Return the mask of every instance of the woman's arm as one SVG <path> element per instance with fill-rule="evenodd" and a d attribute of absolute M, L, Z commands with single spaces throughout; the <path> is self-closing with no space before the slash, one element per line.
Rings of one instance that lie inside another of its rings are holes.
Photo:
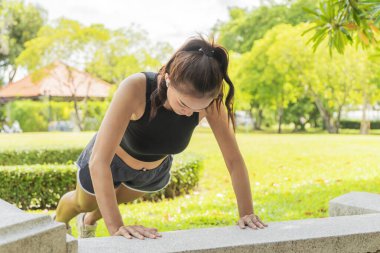
<path fill-rule="evenodd" d="M 239 216 L 241 219 L 239 222 L 240 227 L 243 227 L 245 221 L 251 227 L 256 227 L 248 221 L 251 219 L 255 219 L 251 192 L 248 172 L 244 161 L 238 146 L 233 130 L 232 123 L 228 124 L 228 114 L 226 108 L 222 103 L 218 112 L 216 108 L 216 102 L 214 102 L 206 111 L 206 117 L 220 148 L 226 165 L 230 174 L 234 191 L 236 196 L 239 212 Z M 257 227 L 263 227 L 264 223 L 252 220 L 252 222 L 256 224 Z"/>
<path fill-rule="evenodd" d="M 131 117 L 138 107 L 140 94 L 144 94 L 145 98 L 145 93 L 141 91 L 141 74 L 134 74 L 127 78 L 121 83 L 116 91 L 100 126 L 90 159 L 89 166 L 97 203 L 110 235 L 116 233 L 120 227 L 124 225 L 122 219 L 118 206 L 114 189 L 110 165 L 124 133 L 129 123 Z"/>

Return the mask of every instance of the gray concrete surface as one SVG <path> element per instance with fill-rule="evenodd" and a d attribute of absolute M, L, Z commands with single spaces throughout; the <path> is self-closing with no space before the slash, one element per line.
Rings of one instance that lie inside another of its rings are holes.
<path fill-rule="evenodd" d="M 237 226 L 232 226 L 216 228 L 193 229 L 180 231 L 162 232 L 163 237 L 158 239 L 128 239 L 121 237 L 109 237 L 82 239 L 78 240 L 79 253 L 141 252 L 238 252 L 263 253 L 290 252 L 295 253 L 302 252 L 315 253 L 350 252 L 354 253 L 374 252 L 380 249 L 380 214 L 369 214 L 357 216 L 344 216 L 269 223 L 269 227 L 263 230 L 241 229 Z"/>
<path fill-rule="evenodd" d="M 77 240 L 74 238 L 68 238 L 68 245 L 66 242 L 66 229 L 64 223 L 53 222 L 49 215 L 39 214 L 33 214 L 25 212 L 10 204 L 0 199 L 0 253 L 21 253 L 19 252 L 27 253 L 43 253 L 47 252 L 52 253 L 64 253 L 68 252 L 73 253 L 77 252 Z"/>
<path fill-rule="evenodd" d="M 329 216 L 332 217 L 336 216 L 353 215 L 357 215 L 373 213 L 380 213 L 380 194 L 371 193 L 365 192 L 352 192 L 345 194 L 334 199 L 329 201 Z"/>

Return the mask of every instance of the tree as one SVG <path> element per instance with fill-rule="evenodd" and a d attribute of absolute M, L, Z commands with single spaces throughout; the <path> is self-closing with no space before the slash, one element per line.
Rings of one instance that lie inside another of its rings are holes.
<path fill-rule="evenodd" d="M 323 120 L 325 127 L 329 133 L 338 133 L 341 114 L 345 105 L 355 103 L 355 90 L 363 86 L 364 82 L 377 68 L 371 67 L 365 57 L 365 52 L 359 51 L 353 47 L 349 47 L 344 55 L 338 55 L 333 58 L 330 57 L 327 48 L 320 48 L 313 53 L 312 48 L 306 44 L 307 38 L 300 35 L 311 25 L 305 24 L 300 24 L 294 27 L 290 25 L 278 25 L 267 32 L 263 38 L 255 43 L 251 51 L 242 55 L 239 66 L 234 74 L 241 86 L 242 91 L 250 94 L 251 104 L 261 109 L 270 108 L 276 112 L 278 121 L 278 132 L 281 132 L 281 125 L 284 119 L 284 111 L 289 113 L 292 108 L 286 110 L 289 106 L 294 107 L 296 103 L 305 103 L 304 97 L 311 98 L 315 104 Z M 309 108 L 301 104 L 296 111 L 301 108 L 308 113 L 312 113 Z M 366 71 L 361 68 L 364 63 Z"/>
<path fill-rule="evenodd" d="M 331 59 L 326 50 L 320 49 L 313 57 L 314 66 L 312 67 L 311 71 L 304 75 L 308 90 L 313 98 L 320 113 L 324 121 L 324 125 L 329 133 L 338 133 L 339 131 L 342 109 L 352 101 L 352 92 L 356 84 L 355 76 L 356 72 L 356 62 L 353 60 L 357 53 L 354 49 L 349 53 L 335 57 Z"/>
<path fill-rule="evenodd" d="M 367 111 L 370 106 L 375 104 L 376 102 L 380 100 L 380 61 L 378 57 L 374 57 L 375 52 L 374 48 L 369 50 L 359 50 L 359 54 L 352 60 L 356 62 L 355 77 L 356 81 L 356 85 L 354 88 L 355 93 L 353 93 L 354 97 L 354 102 L 357 104 L 361 104 L 362 114 L 360 129 L 360 134 L 368 134 L 370 127 L 370 123 L 367 117 Z"/>
<path fill-rule="evenodd" d="M 317 108 L 313 102 L 312 98 L 306 93 L 298 98 L 297 97 L 297 101 L 290 103 L 284 112 L 284 123 L 293 123 L 294 127 L 293 132 L 306 131 L 306 124 L 313 124 L 315 128 L 315 123 L 319 118 L 319 113 Z"/>
<path fill-rule="evenodd" d="M 299 78 L 302 74 L 304 68 L 308 66 L 308 61 L 310 61 L 309 52 L 300 38 L 301 29 L 304 25 L 294 28 L 290 25 L 283 24 L 275 27 L 266 33 L 264 37 L 255 43 L 251 51 L 243 55 L 240 68 L 237 74 L 242 85 L 242 90 L 251 94 L 253 100 L 252 104 L 259 108 L 270 108 L 276 112 L 278 123 L 278 132 L 281 133 L 281 126 L 283 122 L 284 112 L 288 105 L 297 101 L 297 98 L 301 96 L 304 92 L 304 88 L 300 83 Z"/>
<path fill-rule="evenodd" d="M 36 36 L 38 31 L 44 23 L 46 19 L 46 11 L 39 7 L 29 4 L 25 5 L 23 1 L 13 0 L 14 1 L 6 0 L 2 0 L 0 3 L 0 67 L 1 71 L 0 75 L 0 84 L 5 81 L 8 82 L 12 82 L 17 70 L 17 65 L 15 60 L 24 49 L 24 43 Z M 5 76 L 8 71 L 8 75 L 6 78 Z"/>
<path fill-rule="evenodd" d="M 311 0 L 299 0 L 297 1 L 291 1 L 290 7 L 286 4 L 274 4 L 267 6 L 264 5 L 250 11 L 240 8 L 232 8 L 229 10 L 230 20 L 224 23 L 220 22 L 215 25 L 213 29 L 219 33 L 218 41 L 228 49 L 240 53 L 250 51 L 255 41 L 262 38 L 267 31 L 279 24 L 285 23 L 295 25 L 299 23 L 308 21 L 312 18 L 312 14 L 303 11 L 303 7 L 313 8 L 315 5 L 315 1 Z"/>
<path fill-rule="evenodd" d="M 316 25 L 304 32 L 315 31 L 314 35 L 309 42 L 313 42 L 313 48 L 316 49 L 327 36 L 328 40 L 328 44 L 331 55 L 333 47 L 341 54 L 343 53 L 346 45 L 351 44 L 355 41 L 361 44 L 364 48 L 377 43 L 376 37 L 376 33 L 380 34 L 379 26 L 380 24 L 380 2 L 377 0 L 322 0 L 318 8 L 314 10 L 305 8 L 305 10 L 314 15 L 313 21 Z M 358 40 L 353 39 L 353 35 L 357 35 Z"/>
<path fill-rule="evenodd" d="M 44 66 L 55 66 L 51 64 L 60 61 L 65 63 L 68 79 L 63 78 L 57 73 L 56 78 L 62 85 L 66 85 L 72 92 L 72 97 L 76 114 L 77 125 L 81 131 L 83 128 L 83 123 L 87 112 L 86 107 L 81 117 L 76 92 L 76 85 L 72 78 L 73 74 L 73 67 L 80 70 L 85 70 L 95 75 L 112 83 L 119 83 L 128 75 L 141 69 L 147 69 L 159 66 L 160 62 L 146 51 L 145 47 L 149 48 L 149 44 L 144 34 L 136 32 L 130 29 L 122 29 L 114 31 L 108 30 L 102 25 L 97 24 L 85 26 L 76 21 L 61 18 L 57 20 L 51 25 L 47 25 L 41 28 L 36 38 L 25 43 L 26 48 L 17 59 L 17 63 L 26 67 L 29 71 L 34 72 L 34 78 L 41 78 L 46 72 L 37 70 L 44 70 Z M 164 51 L 156 55 L 157 58 L 162 57 L 168 51 Z M 86 104 L 88 97 L 84 97 L 84 104 Z M 168 50 L 163 43 L 161 47 Z"/>
<path fill-rule="evenodd" d="M 163 43 L 159 42 L 154 45 L 150 46 L 150 43 L 145 36 L 146 32 L 131 27 L 128 29 L 119 29 L 111 33 L 112 39 L 109 40 L 95 52 L 93 60 L 86 65 L 86 71 L 98 77 L 111 83 L 119 83 L 128 76 L 133 73 L 139 72 L 143 69 L 147 71 L 151 70 L 155 70 L 161 66 L 163 62 L 167 60 L 173 49 L 168 43 Z"/>
<path fill-rule="evenodd" d="M 110 32 L 101 25 L 92 25 L 87 27 L 82 25 L 78 22 L 61 18 L 53 26 L 49 25 L 42 27 L 38 33 L 37 37 L 25 43 L 25 49 L 16 60 L 17 64 L 24 66 L 30 71 L 34 72 L 33 77 L 34 80 L 41 78 L 49 72 L 45 68 L 46 66 L 55 67 L 54 63 L 60 61 L 64 62 L 65 70 L 68 74 L 62 75 L 59 73 L 54 72 L 52 76 L 60 83 L 68 87 L 71 92 L 71 97 L 74 102 L 74 106 L 77 124 L 80 130 L 83 130 L 83 122 L 86 115 L 86 110 L 81 117 L 76 92 L 79 84 L 76 84 L 73 77 L 74 75 L 73 68 L 69 67 L 70 66 L 82 69 L 84 65 L 92 60 L 97 48 L 101 47 L 104 42 L 110 39 Z M 84 100 L 85 105 L 87 101 L 87 95 Z"/>

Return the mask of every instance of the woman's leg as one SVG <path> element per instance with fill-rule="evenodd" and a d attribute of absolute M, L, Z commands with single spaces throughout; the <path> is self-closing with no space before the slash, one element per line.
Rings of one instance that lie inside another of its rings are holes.
<path fill-rule="evenodd" d="M 98 208 L 95 195 L 92 195 L 84 191 L 77 182 L 76 190 L 68 192 L 64 195 L 63 195 L 58 204 L 56 211 L 56 216 L 55 220 L 60 222 L 64 222 L 67 226 L 69 221 L 77 215 L 82 212 L 89 212 L 94 210 Z"/>
<path fill-rule="evenodd" d="M 145 195 L 145 193 L 132 190 L 126 187 L 122 184 L 116 189 L 116 195 L 118 204 L 131 202 L 132 201 L 136 199 Z M 96 209 L 90 212 L 86 213 L 84 220 L 85 225 L 91 225 L 95 224 L 96 221 L 102 218 L 99 208 L 96 208 Z"/>

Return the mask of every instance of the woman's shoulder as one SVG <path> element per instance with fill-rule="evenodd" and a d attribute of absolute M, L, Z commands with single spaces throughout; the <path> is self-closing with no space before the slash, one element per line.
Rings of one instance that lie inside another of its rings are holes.
<path fill-rule="evenodd" d="M 156 81 L 156 76 L 157 78 L 158 73 L 154 72 L 139 72 L 130 75 L 121 82 L 120 85 L 123 86 L 127 85 L 128 86 L 132 86 L 131 88 L 137 91 L 142 92 L 145 94 L 148 82 Z"/>
<path fill-rule="evenodd" d="M 136 110 L 132 113 L 132 115 L 131 119 L 133 120 L 136 119 L 140 117 L 144 111 L 146 102 L 146 83 L 147 79 L 145 74 L 141 72 L 137 73 L 135 73 L 130 75 L 123 80 L 119 85 L 118 90 L 120 90 L 127 98 L 128 94 L 126 93 L 132 94 L 133 100 L 133 104 L 137 105 L 135 106 Z"/>
<path fill-rule="evenodd" d="M 146 82 L 146 77 L 144 73 L 140 72 L 137 73 L 135 73 L 128 76 L 119 84 L 119 86 L 123 86 L 128 85 L 126 86 L 131 86 L 135 89 L 140 88 L 138 87 L 145 86 L 141 84 Z"/>

